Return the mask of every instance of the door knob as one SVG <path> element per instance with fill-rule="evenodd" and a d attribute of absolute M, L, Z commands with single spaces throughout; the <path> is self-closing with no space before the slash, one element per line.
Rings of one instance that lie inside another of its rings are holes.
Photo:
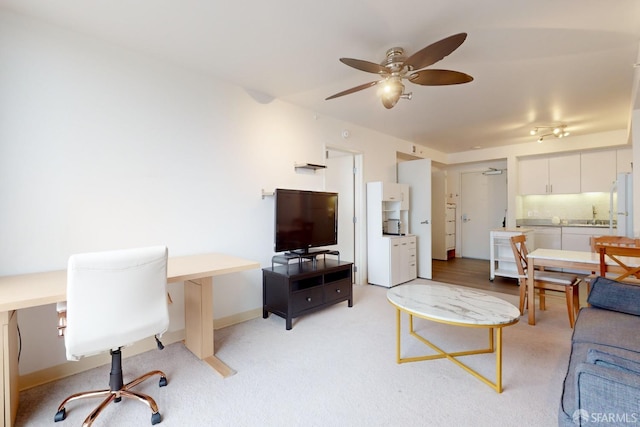
<path fill-rule="evenodd" d="M 429 220 L 425 220 L 420 223 L 422 224 L 429 224 Z"/>

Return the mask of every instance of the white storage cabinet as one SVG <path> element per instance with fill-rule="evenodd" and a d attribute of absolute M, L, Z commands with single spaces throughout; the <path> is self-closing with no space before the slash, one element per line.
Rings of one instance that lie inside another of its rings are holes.
<path fill-rule="evenodd" d="M 369 182 L 367 186 L 367 260 L 368 283 L 389 287 L 415 279 L 417 275 L 416 236 L 408 234 L 408 211 L 410 206 L 409 193 L 409 186 L 405 184 L 374 182 Z M 401 223 L 401 231 L 403 235 L 383 235 L 383 222 L 388 219 L 399 219 Z"/>

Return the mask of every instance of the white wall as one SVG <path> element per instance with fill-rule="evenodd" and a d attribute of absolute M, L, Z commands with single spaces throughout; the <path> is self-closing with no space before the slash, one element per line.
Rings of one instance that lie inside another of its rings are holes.
<path fill-rule="evenodd" d="M 297 162 L 322 163 L 326 144 L 364 153 L 364 181 L 394 179 L 396 151 L 410 152 L 410 143 L 314 114 L 277 100 L 261 105 L 239 87 L 220 82 L 215 78 L 67 31 L 7 13 L 0 13 L 0 222 L 0 276 L 64 268 L 71 253 L 166 243 L 172 256 L 217 251 L 254 259 L 267 266 L 273 253 L 273 198 L 262 199 L 261 190 L 271 191 L 277 187 L 323 189 L 323 173 L 295 173 L 293 165 Z M 53 305 L 20 311 L 19 318 L 23 345 L 20 368 L 21 375 L 65 362 L 63 342 L 56 337 Z M 261 271 L 254 271 L 215 278 L 214 313 L 219 318 L 258 309 L 262 306 Z M 172 330 L 183 328 L 182 286 L 173 284 Z M 344 141 L 340 132 L 349 127 L 352 136 Z"/>

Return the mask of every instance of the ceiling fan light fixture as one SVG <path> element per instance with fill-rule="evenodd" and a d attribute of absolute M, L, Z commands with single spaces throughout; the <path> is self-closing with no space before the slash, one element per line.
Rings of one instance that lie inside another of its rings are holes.
<path fill-rule="evenodd" d="M 401 97 L 403 96 L 404 86 L 399 79 L 395 78 L 391 78 L 384 84 L 381 96 L 382 104 L 388 109 L 393 108 Z"/>

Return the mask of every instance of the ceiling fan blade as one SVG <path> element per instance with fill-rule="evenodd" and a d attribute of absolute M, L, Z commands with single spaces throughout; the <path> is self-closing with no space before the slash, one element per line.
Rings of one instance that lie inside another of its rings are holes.
<path fill-rule="evenodd" d="M 381 65 L 368 61 L 349 58 L 340 58 L 340 61 L 349 66 L 365 72 L 380 74 L 386 74 L 390 71 L 387 68 Z"/>
<path fill-rule="evenodd" d="M 353 93 L 376 85 L 385 80 L 380 80 L 382 81 L 376 81 L 363 84 L 346 90 L 335 94 L 329 97 L 325 98 L 325 100 L 329 100 L 332 99 Z"/>
<path fill-rule="evenodd" d="M 409 69 L 416 70 L 429 66 L 441 60 L 457 49 L 465 40 L 467 36 L 467 33 L 460 33 L 446 38 L 434 43 L 411 55 L 404 63 Z"/>
<path fill-rule="evenodd" d="M 428 69 L 413 73 L 408 76 L 408 80 L 413 83 L 430 86 L 446 85 L 461 84 L 473 81 L 473 77 L 464 73 L 455 71 L 434 69 Z"/>

